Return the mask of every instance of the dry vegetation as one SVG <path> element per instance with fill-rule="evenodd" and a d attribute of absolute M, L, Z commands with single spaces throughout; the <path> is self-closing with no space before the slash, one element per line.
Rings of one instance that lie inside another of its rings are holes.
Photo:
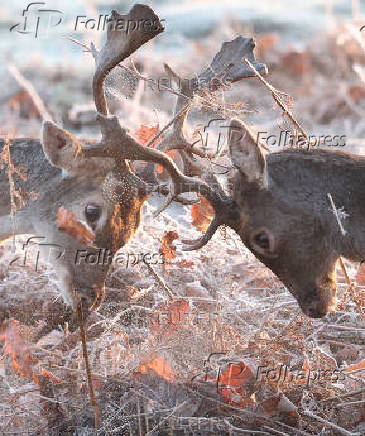
<path fill-rule="evenodd" d="M 145 208 L 143 223 L 138 233 L 123 251 L 127 253 L 164 252 L 169 264 L 154 266 L 155 274 L 143 263 L 129 267 L 115 265 L 108 276 L 106 299 L 100 310 L 91 314 L 86 321 L 88 348 L 97 400 L 101 410 L 101 427 L 93 430 L 93 411 L 89 400 L 79 331 L 73 313 L 65 308 L 58 293 L 53 272 L 43 265 L 36 272 L 34 262 L 9 264 L 14 257 L 22 255 L 21 240 L 17 242 L 14 253 L 12 241 L 7 241 L 0 253 L 0 432 L 5 435 L 197 435 L 365 435 L 365 321 L 361 310 L 364 294 L 365 275 L 356 265 L 345 263 L 350 280 L 357 280 L 355 303 L 342 270 L 338 271 L 339 309 L 322 320 L 313 320 L 302 315 L 295 301 L 272 273 L 257 261 L 232 231 L 223 227 L 203 249 L 189 253 L 181 251 L 180 237 L 198 236 L 190 226 L 191 221 L 201 231 L 212 216 L 207 203 L 192 208 L 174 204 L 154 219 L 153 210 L 162 199 L 154 196 Z M 347 134 L 347 151 L 361 153 L 365 134 L 365 47 L 357 23 L 349 22 L 314 38 L 303 52 L 281 49 L 279 35 L 257 35 L 256 58 L 269 66 L 269 83 L 293 97 L 279 95 L 309 134 Z M 214 114 L 229 116 L 233 104 L 242 103 L 234 108 L 263 130 L 276 131 L 281 127 L 295 129 L 265 86 L 256 78 L 242 82 L 210 98 L 211 106 L 202 101 L 192 112 L 188 124 L 195 135 Z M 170 119 L 174 98 L 170 93 L 153 90 L 137 79 L 132 97 L 121 100 L 119 110 L 124 122 L 143 143 Z M 15 91 L 1 110 L 8 123 L 1 133 L 26 134 L 39 127 L 37 109 L 24 93 Z M 227 24 L 225 36 L 217 34 L 192 46 L 190 63 L 176 59 L 172 66 L 190 76 L 189 66 L 203 65 L 232 31 Z M 48 70 L 42 75 L 44 98 L 51 113 L 53 109 L 51 90 L 55 82 L 67 86 L 78 77 Z M 139 56 L 136 66 L 143 68 L 143 77 L 158 77 L 161 67 Z M 69 106 L 60 104 L 56 112 L 70 126 L 73 122 Z M 88 84 L 79 82 L 76 87 L 82 102 L 91 98 Z M 274 379 L 281 365 L 290 369 L 291 377 Z M 24 72 L 37 89 L 39 70 Z M 276 368 L 277 372 L 265 377 L 260 366 Z M 327 376 L 320 376 L 319 370 L 328 371 Z M 24 121 L 24 109 L 31 122 Z M 155 127 L 150 130 L 140 125 Z"/>

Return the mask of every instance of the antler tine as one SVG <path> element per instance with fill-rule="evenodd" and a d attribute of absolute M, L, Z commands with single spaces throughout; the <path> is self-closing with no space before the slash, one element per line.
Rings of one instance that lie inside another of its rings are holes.
<path fill-rule="evenodd" d="M 127 15 L 121 15 L 115 10 L 112 11 L 112 15 L 108 24 L 107 37 L 106 43 L 99 53 L 94 52 L 96 63 L 96 70 L 93 79 L 93 94 L 96 108 L 98 112 L 105 115 L 108 113 L 106 100 L 104 90 L 104 81 L 107 74 L 119 63 L 128 57 L 140 47 L 158 34 L 165 30 L 158 17 L 149 6 L 137 4 L 130 11 Z M 130 22 L 138 28 L 130 29 L 124 29 L 125 25 L 129 26 Z M 147 22 L 152 28 L 146 30 Z"/>
<path fill-rule="evenodd" d="M 186 240 L 182 240 L 183 243 L 188 245 L 182 247 L 183 252 L 184 251 L 191 251 L 199 249 L 206 245 L 213 236 L 220 225 L 224 224 L 226 223 L 219 222 L 216 215 L 210 224 L 207 230 L 203 235 L 203 236 L 196 240 L 192 241 Z"/>

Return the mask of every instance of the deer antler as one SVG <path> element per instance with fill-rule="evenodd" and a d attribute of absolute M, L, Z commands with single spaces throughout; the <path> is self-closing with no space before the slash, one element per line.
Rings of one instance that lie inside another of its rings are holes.
<path fill-rule="evenodd" d="M 213 187 L 201 180 L 184 175 L 169 156 L 158 150 L 142 146 L 122 128 L 118 119 L 114 116 L 107 116 L 99 114 L 98 119 L 101 127 L 102 135 L 102 140 L 100 146 L 89 148 L 83 150 L 85 157 L 108 157 L 120 161 L 127 159 L 147 161 L 162 165 L 168 171 L 173 183 L 173 189 L 169 196 L 168 201 L 170 201 L 179 194 L 190 192 L 198 193 L 204 196 L 211 204 L 215 210 L 215 217 L 204 236 L 183 249 L 188 250 L 198 249 L 206 244 L 213 235 L 219 226 L 225 224 L 233 228 L 237 228 L 238 214 L 235 202 L 229 197 L 224 194 L 223 190 L 217 186 Z"/>
<path fill-rule="evenodd" d="M 102 87 L 102 79 L 113 66 L 111 58 L 114 64 L 119 62 L 126 57 L 126 52 L 131 53 L 130 48 L 126 51 L 125 46 L 139 48 L 137 43 L 117 43 L 108 33 L 107 45 L 111 40 L 112 48 L 103 48 L 97 58 L 97 71 L 93 82 L 100 85 L 94 87 L 95 98 L 102 135 L 102 141 L 98 147 L 91 147 L 83 150 L 85 157 L 110 157 L 120 162 L 124 160 L 143 160 L 155 164 L 160 164 L 166 169 L 172 179 L 173 185 L 166 201 L 157 213 L 164 209 L 168 204 L 180 194 L 188 192 L 194 192 L 203 195 L 211 204 L 215 210 L 215 216 L 205 234 L 198 240 L 189 242 L 183 241 L 187 245 L 183 250 L 192 250 L 200 248 L 210 240 L 219 226 L 225 224 L 235 229 L 239 220 L 237 209 L 233 200 L 224 193 L 214 176 L 210 177 L 212 186 L 200 180 L 184 175 L 170 158 L 163 152 L 175 148 L 191 151 L 192 146 L 184 136 L 184 125 L 195 95 L 201 96 L 210 91 L 215 91 L 229 82 L 234 82 L 244 78 L 255 76 L 255 72 L 250 69 L 241 58 L 246 57 L 250 59 L 257 70 L 264 74 L 268 73 L 266 66 L 256 62 L 253 53 L 254 43 L 252 38 L 239 37 L 230 42 L 224 43 L 209 67 L 196 77 L 186 81 L 182 82 L 177 74 L 165 63 L 165 70 L 174 81 L 178 83 L 180 88 L 175 110 L 175 117 L 172 132 L 164 137 L 159 146 L 163 151 L 142 146 L 128 134 L 115 116 L 107 115 L 105 99 Z M 138 41 L 144 41 L 149 39 L 142 39 L 138 37 Z"/>
<path fill-rule="evenodd" d="M 203 195 L 211 204 L 215 210 L 215 216 L 207 231 L 199 240 L 191 242 L 183 241 L 188 245 L 183 249 L 191 250 L 200 248 L 208 242 L 220 225 L 225 224 L 237 229 L 239 218 L 235 202 L 220 189 L 215 178 L 211 177 L 215 186 L 211 186 L 203 181 L 184 175 L 170 158 L 163 151 L 143 146 L 133 139 L 121 125 L 117 117 L 108 114 L 104 90 L 104 80 L 109 71 L 143 44 L 164 30 L 159 20 L 150 7 L 137 5 L 132 8 L 128 15 L 121 15 L 113 11 L 112 20 L 139 20 L 143 19 L 156 21 L 159 25 L 156 30 L 147 33 L 137 32 L 129 35 L 108 28 L 106 44 L 99 53 L 93 52 L 96 60 L 96 70 L 93 82 L 94 99 L 98 114 L 97 119 L 100 125 L 102 136 L 102 140 L 98 146 L 91 146 L 82 150 L 85 157 L 107 157 L 115 159 L 118 166 L 126 168 L 124 160 L 141 160 L 161 165 L 168 171 L 173 183 L 172 188 L 164 205 L 158 211 L 162 210 L 181 193 L 194 192 Z M 210 66 L 197 76 L 184 83 L 180 83 L 180 90 L 175 109 L 176 117 L 173 123 L 173 131 L 162 140 L 160 147 L 165 151 L 174 148 L 181 148 L 187 151 L 193 146 L 184 138 L 184 124 L 195 95 L 201 96 L 210 91 L 215 91 L 228 82 L 233 82 L 256 74 L 242 60 L 243 56 L 249 58 L 256 69 L 262 73 L 266 74 L 266 66 L 256 62 L 253 53 L 254 43 L 251 38 L 239 37 L 232 41 L 223 44 L 221 49 L 214 58 Z M 165 64 L 165 71 L 176 81 L 180 81 L 178 75 L 172 71 L 169 66 Z"/>
<path fill-rule="evenodd" d="M 185 136 L 185 125 L 189 112 L 193 105 L 194 96 L 202 99 L 206 95 L 230 84 L 245 78 L 255 77 L 255 71 L 248 67 L 246 63 L 243 59 L 248 58 L 260 74 L 267 75 L 267 68 L 265 64 L 258 63 L 255 58 L 254 53 L 255 41 L 251 38 L 245 38 L 240 36 L 229 42 L 224 42 L 208 67 L 194 77 L 187 80 L 182 80 L 176 72 L 174 72 L 168 64 L 164 64 L 165 71 L 168 75 L 178 86 L 179 90 L 174 114 L 176 118 L 173 124 L 173 128 L 171 132 L 163 137 L 157 146 L 158 149 L 164 152 L 174 149 L 179 151 L 184 161 L 185 167 L 190 166 L 194 169 L 199 170 L 190 158 L 191 155 L 197 155 L 204 158 L 213 158 L 214 156 L 193 147 L 195 143 L 191 143 Z M 143 174 L 145 178 L 152 181 L 156 180 L 154 169 L 154 165 L 150 164 L 146 168 Z M 182 110 L 185 106 L 186 110 Z"/>
<path fill-rule="evenodd" d="M 96 69 L 93 80 L 93 89 L 94 99 L 97 111 L 102 114 L 107 114 L 107 107 L 103 85 L 106 75 L 119 63 L 128 57 L 141 46 L 165 30 L 156 14 L 149 6 L 137 4 L 133 6 L 128 15 L 121 15 L 115 10 L 112 11 L 112 17 L 108 25 L 107 40 L 102 50 L 95 55 L 96 59 Z M 118 30 L 118 23 L 137 23 L 138 29 L 131 30 L 131 32 Z M 153 23 L 154 27 L 148 30 L 139 28 L 141 23 Z"/>

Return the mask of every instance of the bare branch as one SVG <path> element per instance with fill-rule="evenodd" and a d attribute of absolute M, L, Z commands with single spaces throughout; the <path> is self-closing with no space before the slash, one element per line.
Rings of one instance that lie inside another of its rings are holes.
<path fill-rule="evenodd" d="M 8 66 L 9 71 L 20 86 L 27 92 L 29 96 L 32 100 L 43 120 L 52 120 L 51 116 L 47 110 L 41 98 L 36 90 L 30 81 L 29 81 L 22 75 L 18 69 L 13 63 L 9 63 Z"/>

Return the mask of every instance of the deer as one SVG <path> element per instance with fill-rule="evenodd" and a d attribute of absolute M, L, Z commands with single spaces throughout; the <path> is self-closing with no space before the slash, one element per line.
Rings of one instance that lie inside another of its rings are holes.
<path fill-rule="evenodd" d="M 203 177 L 196 177 L 196 165 L 191 155 L 207 157 L 206 153 L 192 146 L 185 136 L 185 123 L 194 98 L 256 74 L 242 59 L 247 57 L 258 72 L 267 74 L 266 66 L 255 61 L 253 50 L 255 45 L 252 38 L 239 37 L 222 45 L 209 67 L 185 82 L 165 63 L 165 71 L 179 86 L 172 132 L 165 133 L 157 148 L 143 146 L 130 136 L 118 117 L 110 111 L 104 82 L 117 71 L 116 67 L 140 47 L 163 31 L 161 21 L 150 7 L 136 4 L 126 16 L 112 10 L 114 20 L 149 20 L 160 25 L 147 31 L 139 29 L 128 34 L 115 28 L 108 28 L 106 43 L 98 53 L 92 45 L 95 67 L 92 88 L 101 136 L 100 142 L 81 140 L 50 120 L 43 121 L 41 141 L 18 139 L 10 146 L 13 163 L 26 163 L 29 168 L 23 190 L 39 192 L 39 197 L 16 211 L 16 222 L 9 214 L 11 207 L 9 199 L 4 196 L 0 199 L 0 241 L 14 234 L 38 234 L 46 237 L 47 241 L 63 247 L 64 253 L 51 261 L 59 279 L 61 293 L 65 302 L 75 309 L 81 299 L 96 296 L 99 306 L 104 296 L 105 280 L 111 265 L 75 264 L 75 255 L 79 249 L 95 250 L 106 247 L 114 255 L 137 231 L 141 221 L 141 210 L 151 193 L 155 191 L 168 197 L 156 213 L 159 213 L 173 201 L 184 201 L 183 193 L 193 192 L 204 196 L 213 207 L 215 215 L 207 231 L 194 241 L 182 240 L 184 250 L 199 250 L 208 243 L 221 225 L 228 226 L 237 233 L 245 246 L 280 279 L 297 301 L 304 314 L 314 318 L 323 317 L 336 307 L 336 263 L 340 256 L 357 261 L 365 258 L 365 237 L 361 229 L 362 220 L 361 207 L 363 196 L 360 188 L 365 168 L 365 158 L 337 151 L 292 149 L 266 154 L 263 145 L 257 141 L 251 129 L 244 121 L 233 118 L 229 124 L 228 147 L 234 173 L 228 193 L 213 174 L 205 173 Z M 93 235 L 92 246 L 75 239 L 56 223 L 60 207 L 68 208 Z M 330 193 L 337 208 L 342 208 L 348 213 L 342 230 L 327 198 Z M 160 184 L 152 170 L 158 163 L 168 174 L 170 184 Z M 184 159 L 184 169 L 180 169 L 166 152 L 172 149 L 179 150 Z M 1 192 L 7 192 L 9 180 L 5 171 L 0 176 Z M 147 167 L 137 175 L 132 161 L 147 161 Z"/>
<path fill-rule="evenodd" d="M 43 121 L 40 141 L 20 138 L 9 141 L 8 158 L 4 153 L 8 141 L 1 141 L 3 150 L 0 156 L 0 184 L 2 195 L 0 199 L 0 241 L 15 235 L 29 234 L 41 237 L 40 251 L 45 253 L 56 272 L 62 297 L 65 303 L 76 311 L 81 300 L 86 301 L 90 309 L 97 309 L 102 303 L 105 293 L 105 282 L 113 256 L 138 230 L 141 220 L 142 207 L 152 192 L 169 196 L 161 210 L 172 201 L 179 201 L 185 204 L 190 204 L 181 194 L 188 192 L 206 193 L 212 203 L 219 207 L 217 202 L 221 195 L 202 180 L 184 175 L 170 157 L 163 151 L 143 146 L 130 136 L 110 107 L 105 82 L 116 83 L 120 64 L 139 48 L 164 30 L 161 20 L 148 5 L 134 5 L 126 16 L 113 9 L 111 15 L 111 22 L 155 23 L 153 27 L 141 25 L 135 30 L 128 33 L 115 26 L 108 26 L 106 42 L 99 52 L 92 44 L 91 51 L 95 61 L 95 71 L 92 82 L 93 96 L 101 132 L 101 141 L 81 140 L 48 118 Z M 242 56 L 248 56 L 260 71 L 265 71 L 266 67 L 256 61 L 253 54 L 253 39 L 240 37 L 231 43 L 224 44 L 213 62 L 218 74 L 227 67 L 226 60 L 230 61 L 227 79 L 232 82 L 254 75 L 234 53 L 238 46 Z M 138 175 L 132 163 L 137 160 L 161 165 L 171 177 L 172 187 L 166 186 L 153 177 L 148 178 L 148 171 Z M 87 233 L 91 239 L 74 237 L 59 220 L 61 210 L 68 212 Z M 24 165 L 25 180 L 15 180 L 13 188 L 18 193 L 35 193 L 39 196 L 31 200 L 9 195 L 10 170 Z M 76 261 L 78 253 L 84 251 L 96 255 L 100 249 L 108 250 L 107 263 L 97 264 Z M 184 123 L 188 110 L 179 110 L 182 103 L 179 96 L 177 110 L 181 112 L 174 124 L 174 131 Z M 221 77 L 212 76 L 209 68 L 201 74 L 210 77 L 211 84 L 217 88 L 221 83 Z M 198 93 L 199 83 L 189 90 L 191 98 L 194 90 Z M 58 247 L 58 251 L 51 256 L 49 252 L 51 246 Z"/>

